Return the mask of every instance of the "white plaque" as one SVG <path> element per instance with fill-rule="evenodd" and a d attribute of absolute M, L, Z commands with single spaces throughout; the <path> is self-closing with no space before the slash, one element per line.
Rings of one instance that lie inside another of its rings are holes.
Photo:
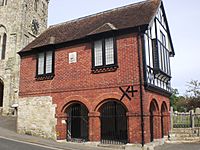
<path fill-rule="evenodd" d="M 73 53 L 69 53 L 69 63 L 76 63 L 77 61 L 77 52 L 71 52 Z"/>
<path fill-rule="evenodd" d="M 62 120 L 62 124 L 66 124 L 66 120 Z"/>

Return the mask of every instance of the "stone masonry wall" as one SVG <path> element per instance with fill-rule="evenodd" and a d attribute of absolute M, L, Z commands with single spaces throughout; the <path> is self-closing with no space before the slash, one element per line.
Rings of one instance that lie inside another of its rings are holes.
<path fill-rule="evenodd" d="M 5 32 L 7 36 L 6 44 L 6 48 L 5 59 L 0 59 L 0 79 L 4 86 L 3 100 L 3 107 L 0 109 L 3 109 L 3 115 L 9 115 L 13 114 L 13 110 L 12 105 L 18 103 L 19 81 L 19 65 L 20 59 L 17 53 L 19 51 L 25 46 L 33 40 L 47 28 L 48 8 L 48 0 L 40 0 L 38 6 L 37 12 L 34 8 L 34 0 L 16 0 L 12 1 L 8 0 L 6 5 L 0 6 L 0 36 L 2 36 Z M 32 30 L 32 20 L 35 19 L 38 21 L 40 27 L 37 35 Z M 2 38 L 0 38 L 0 48 L 2 44 Z"/>
<path fill-rule="evenodd" d="M 52 98 L 49 96 L 44 96 L 40 97 L 33 97 L 21 98 L 19 99 L 18 118 L 17 123 L 18 129 L 18 133 L 32 135 L 39 136 L 50 139 L 56 139 L 56 133 L 55 128 L 57 121 L 55 117 L 55 109 L 56 105 L 54 104 L 52 104 Z"/>

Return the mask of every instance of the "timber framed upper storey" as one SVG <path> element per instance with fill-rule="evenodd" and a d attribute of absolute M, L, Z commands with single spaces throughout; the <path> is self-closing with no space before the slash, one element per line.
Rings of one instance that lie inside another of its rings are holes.
<path fill-rule="evenodd" d="M 163 5 L 161 5 L 157 11 L 155 16 L 151 23 L 149 24 L 148 28 L 145 32 L 144 37 L 144 46 L 145 58 L 143 58 L 144 64 L 144 71 L 144 78 L 147 89 L 155 90 L 159 90 L 161 92 L 165 91 L 166 92 L 170 94 L 171 90 L 171 84 L 170 82 L 171 78 L 170 57 L 174 56 L 175 55 L 171 37 L 169 30 L 169 27 L 167 21 L 166 16 Z"/>

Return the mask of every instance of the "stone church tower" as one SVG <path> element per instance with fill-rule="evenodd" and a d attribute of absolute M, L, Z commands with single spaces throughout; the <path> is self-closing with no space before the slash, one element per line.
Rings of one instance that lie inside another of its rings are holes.
<path fill-rule="evenodd" d="M 49 0 L 13 0 L 15 1 L 7 0 L 0 0 L 0 114 L 9 115 L 14 112 L 14 107 L 17 107 L 18 101 L 19 73 L 19 62 L 20 60 L 17 52 L 21 50 L 25 46 L 33 40 L 41 33 L 47 28 L 48 8 Z"/>

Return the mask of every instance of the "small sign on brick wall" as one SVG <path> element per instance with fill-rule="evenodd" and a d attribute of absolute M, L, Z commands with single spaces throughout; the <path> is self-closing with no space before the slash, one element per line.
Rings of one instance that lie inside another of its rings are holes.
<path fill-rule="evenodd" d="M 71 52 L 73 53 L 69 53 L 69 63 L 76 63 L 77 61 L 77 52 Z"/>
<path fill-rule="evenodd" d="M 62 124 L 66 124 L 66 120 L 62 120 Z"/>

